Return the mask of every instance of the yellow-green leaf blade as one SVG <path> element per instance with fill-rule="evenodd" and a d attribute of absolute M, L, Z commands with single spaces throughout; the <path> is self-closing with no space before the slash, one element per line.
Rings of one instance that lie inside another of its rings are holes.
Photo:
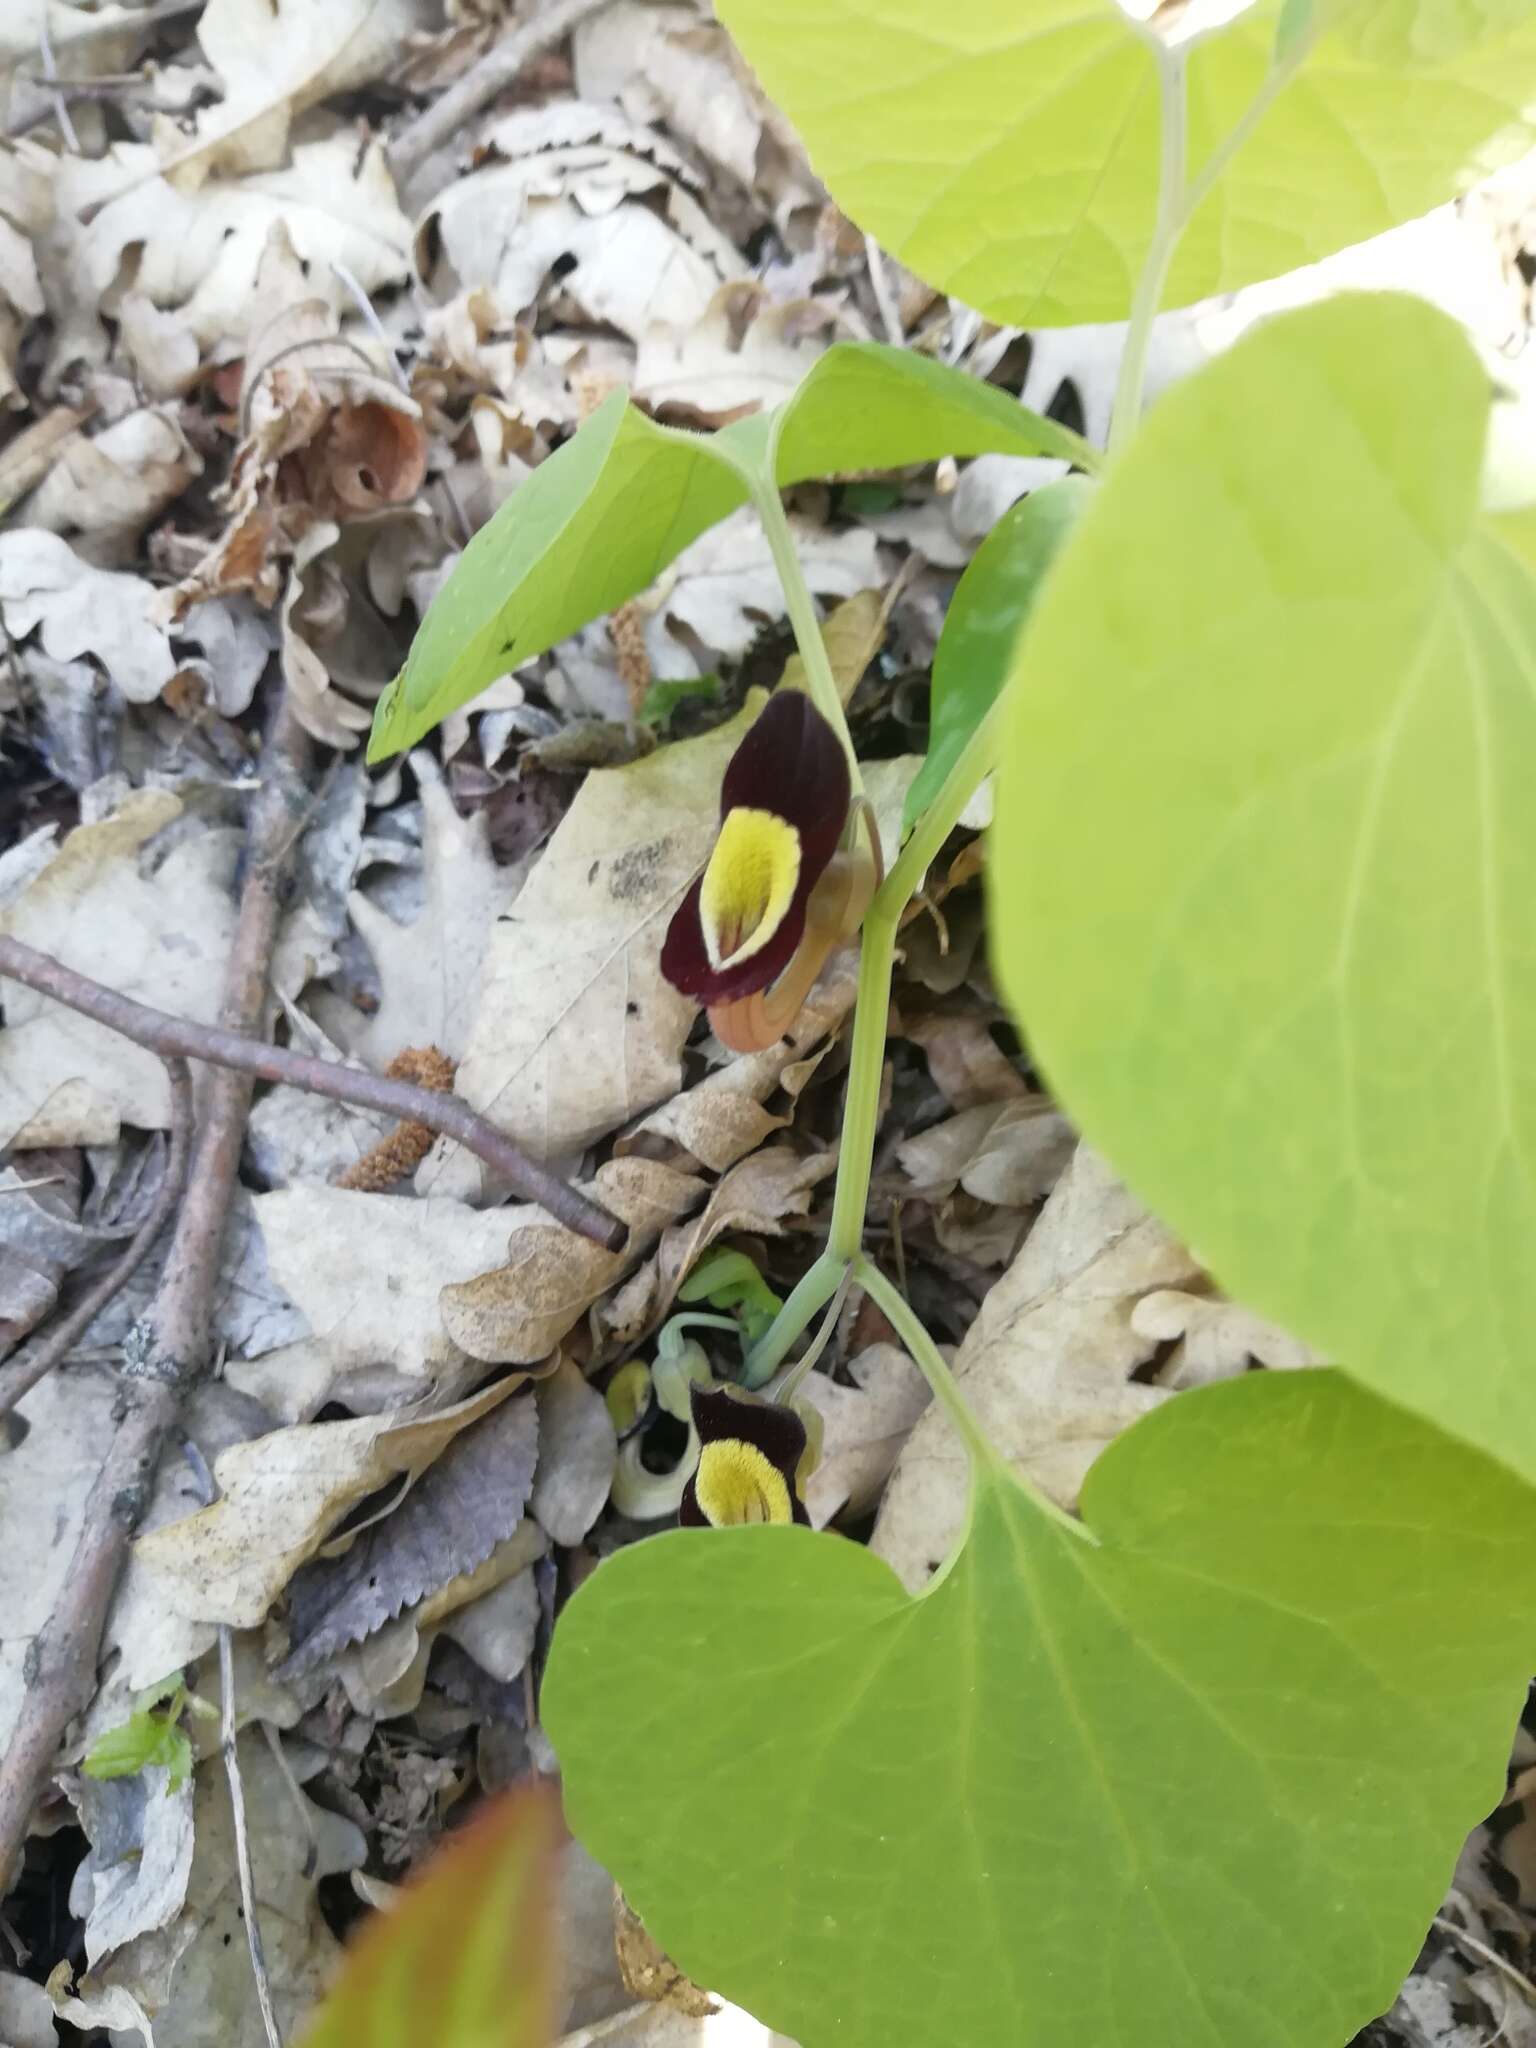
<path fill-rule="evenodd" d="M 1488 406 L 1488 378 L 1457 327 L 1415 300 L 1358 296 L 1276 319 L 1167 397 L 1093 503 L 1049 582 L 1022 649 L 999 783 L 995 910 L 998 971 L 1035 1050 L 1073 1119 L 1233 1291 L 1381 1390 L 1536 1477 L 1536 1260 L 1536 967 L 1527 914 L 1536 893 L 1536 574 L 1475 509 Z"/>
<path fill-rule="evenodd" d="M 858 1545 L 794 1530 L 681 1531 L 619 1552 L 577 1595 L 560 1621 L 543 1699 L 574 1825 L 679 1965 L 811 2048 L 933 2048 L 1000 2039 L 1024 2048 L 1135 2040 L 1145 2048 L 1329 2048 L 1389 2004 L 1435 1909 L 1464 1833 L 1501 1793 L 1505 1749 L 1524 1694 L 1532 1631 L 1517 1612 L 1536 1499 L 1497 1468 L 1329 1372 L 1252 1377 L 1178 1399 L 1118 1440 L 1089 1480 L 1086 1541 L 1002 1481 L 984 1481 L 968 1543 L 951 1570 L 915 1601 Z M 616 1695 L 645 1772 L 611 1736 Z"/>
<path fill-rule="evenodd" d="M 1157 183 L 1157 93 L 1150 47 L 1112 0 L 983 0 L 943 10 L 924 0 L 721 0 L 720 13 L 772 95 L 797 125 L 839 206 L 927 280 L 1004 322 L 1041 325 L 1124 318 L 1150 236 Z M 1530 146 L 1536 78 L 1536 20 L 1509 0 L 1467 10 L 1448 0 L 1369 0 L 1335 9 L 1338 19 L 1196 216 L 1175 261 L 1167 300 L 1180 304 L 1293 268 L 1429 210 Z M 1190 166 L 1196 172 L 1244 113 L 1270 66 L 1280 8 L 1267 0 L 1192 51 L 1189 90 Z"/>
<path fill-rule="evenodd" d="M 534 470 L 468 545 L 422 621 L 403 670 L 378 703 L 368 755 L 375 761 L 405 748 L 503 674 L 637 594 L 693 539 L 745 500 L 747 488 L 705 437 L 683 437 L 657 427 L 616 390 L 571 440 Z"/>

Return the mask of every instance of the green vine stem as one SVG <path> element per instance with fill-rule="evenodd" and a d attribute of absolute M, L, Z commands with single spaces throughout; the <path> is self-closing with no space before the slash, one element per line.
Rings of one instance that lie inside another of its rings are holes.
<path fill-rule="evenodd" d="M 1133 440 L 1141 416 L 1152 327 L 1161 303 L 1172 261 L 1185 230 L 1233 160 L 1313 51 L 1319 31 L 1315 19 L 1301 32 L 1290 36 L 1276 51 L 1270 67 L 1247 109 L 1192 178 L 1188 174 L 1187 70 L 1188 46 L 1170 50 L 1155 34 L 1150 37 L 1158 70 L 1161 120 L 1160 179 L 1153 235 L 1135 290 L 1113 406 L 1108 452 L 1112 460 Z"/>
<path fill-rule="evenodd" d="M 894 1283 L 862 1253 L 853 1264 L 853 1277 L 886 1316 L 966 1448 L 976 1480 L 986 1476 L 1023 1490 L 1040 1511 L 1091 1545 L 1095 1540 L 1087 1528 L 1002 1457 L 980 1426 L 965 1399 L 948 1364 L 929 1333 Z"/>
<path fill-rule="evenodd" d="M 1161 154 L 1157 205 L 1152 239 L 1135 290 L 1114 399 L 1108 450 L 1112 462 L 1134 437 L 1140 421 L 1152 328 L 1164 291 L 1172 259 L 1188 219 L 1186 185 L 1187 137 L 1187 61 L 1184 49 L 1171 49 L 1154 37 L 1153 46 L 1159 82 Z"/>
<path fill-rule="evenodd" d="M 766 536 L 785 599 L 788 616 L 803 664 L 810 697 L 841 738 L 848 760 L 854 798 L 863 796 L 862 776 L 813 601 L 797 555 L 778 485 L 769 471 L 742 469 Z"/>
<path fill-rule="evenodd" d="M 862 932 L 860 968 L 838 1170 L 828 1246 L 792 1291 L 769 1330 L 747 1356 L 745 1384 L 760 1387 L 770 1378 L 802 1332 L 833 1295 L 861 1248 L 877 1127 L 896 936 L 904 910 L 997 757 L 1002 714 L 1000 702 L 983 717 L 928 810 L 921 817 L 866 914 Z"/>

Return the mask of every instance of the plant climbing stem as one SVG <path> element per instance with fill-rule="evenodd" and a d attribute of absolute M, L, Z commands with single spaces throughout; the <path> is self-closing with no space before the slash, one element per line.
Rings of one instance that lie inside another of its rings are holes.
<path fill-rule="evenodd" d="M 860 968 L 838 1170 L 828 1246 L 790 1295 L 770 1328 L 748 1356 L 745 1375 L 748 1386 L 760 1386 L 771 1376 L 805 1328 L 831 1298 L 861 1248 L 879 1113 L 891 981 L 897 934 L 905 908 L 997 757 L 1002 715 L 1000 702 L 980 722 L 932 803 L 919 820 L 866 914 L 862 932 Z"/>
<path fill-rule="evenodd" d="M 799 561 L 777 484 L 769 474 L 753 469 L 743 471 L 766 536 L 786 602 L 787 613 L 805 672 L 809 696 L 841 738 L 848 760 L 853 796 L 863 795 L 862 777 L 812 597 Z"/>
<path fill-rule="evenodd" d="M 1113 462 L 1135 436 L 1142 410 L 1151 333 L 1167 281 L 1170 265 L 1187 220 L 1187 60 L 1185 51 L 1153 41 L 1158 74 L 1161 148 L 1158 193 L 1152 240 L 1136 286 L 1114 400 L 1108 451 Z"/>

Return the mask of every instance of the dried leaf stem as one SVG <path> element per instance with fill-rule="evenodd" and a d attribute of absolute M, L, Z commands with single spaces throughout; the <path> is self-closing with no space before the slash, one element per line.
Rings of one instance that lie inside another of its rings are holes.
<path fill-rule="evenodd" d="M 183 1059 L 169 1056 L 165 1062 L 171 1085 L 171 1138 L 158 1187 L 149 1209 L 121 1256 L 88 1288 L 70 1312 L 0 1368 L 0 1418 L 4 1417 L 76 1345 L 90 1324 L 126 1284 L 164 1228 L 180 1196 L 184 1184 L 193 1123 L 192 1089 L 189 1071 Z"/>
<path fill-rule="evenodd" d="M 230 1797 L 238 1880 L 257 2001 L 268 2048 L 284 2048 L 274 2006 L 262 1938 L 251 1851 L 243 1779 L 239 1761 L 233 1649 L 233 1628 L 225 1622 L 217 1628 L 221 1706 L 221 1752 Z M 191 1437 L 183 1439 L 182 1451 L 195 1477 L 206 1507 L 217 1499 L 217 1488 L 206 1460 Z"/>
<path fill-rule="evenodd" d="M 613 1251 L 623 1248 L 626 1226 L 535 1162 L 457 1097 L 274 1046 L 224 1026 L 205 1025 L 143 1005 L 84 976 L 9 936 L 0 935 L 0 976 L 7 976 L 101 1023 L 164 1057 L 192 1058 L 228 1071 L 226 1077 L 247 1099 L 253 1080 L 278 1082 L 404 1121 L 415 1121 L 464 1145 L 521 1193 L 543 1205 L 559 1222 Z"/>
<path fill-rule="evenodd" d="M 388 152 L 389 166 L 398 184 L 407 182 L 435 150 L 455 139 L 468 121 L 512 82 L 531 60 L 570 33 L 578 24 L 606 4 L 609 0 L 553 0 L 492 46 L 465 75 L 439 95 L 395 141 Z"/>

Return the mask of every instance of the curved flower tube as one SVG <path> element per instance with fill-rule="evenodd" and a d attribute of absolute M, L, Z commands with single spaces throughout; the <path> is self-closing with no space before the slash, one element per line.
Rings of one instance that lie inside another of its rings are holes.
<path fill-rule="evenodd" d="M 707 1388 L 695 1383 L 690 1390 L 693 1421 L 701 1443 L 698 1466 L 685 1487 L 679 1509 L 681 1526 L 732 1526 L 757 1523 L 810 1524 L 799 1494 L 798 1471 L 808 1443 L 804 1421 L 792 1409 L 761 1401 L 733 1387 Z"/>
<path fill-rule="evenodd" d="M 841 849 L 850 821 L 851 788 L 846 755 L 835 731 L 806 695 L 791 688 L 774 695 L 736 750 L 722 780 L 720 829 L 707 865 L 672 919 L 661 953 L 662 972 L 675 988 L 705 1004 L 717 1035 L 734 1051 L 754 1051 L 775 1043 L 788 1029 L 832 949 L 856 928 L 876 884 L 872 857 L 860 847 Z"/>

